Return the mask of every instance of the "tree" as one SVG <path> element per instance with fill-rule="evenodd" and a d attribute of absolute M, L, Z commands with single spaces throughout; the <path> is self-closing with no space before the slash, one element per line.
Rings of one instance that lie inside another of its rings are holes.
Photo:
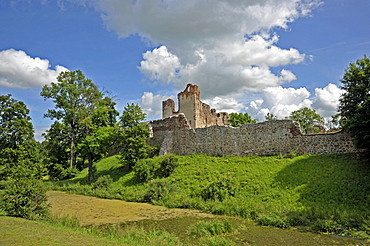
<path fill-rule="evenodd" d="M 277 120 L 277 117 L 274 115 L 268 112 L 266 116 L 265 117 L 266 120 L 268 121 Z"/>
<path fill-rule="evenodd" d="M 229 122 L 231 126 L 235 127 L 239 127 L 241 125 L 248 123 L 256 123 L 256 120 L 251 118 L 251 116 L 247 113 L 230 113 L 229 116 Z"/>
<path fill-rule="evenodd" d="M 139 159 L 143 159 L 148 157 L 148 153 L 151 148 L 146 142 L 150 135 L 149 130 L 145 122 L 146 114 L 142 112 L 141 108 L 137 105 L 133 104 L 129 104 L 125 107 L 120 119 L 119 123 L 121 134 L 121 140 L 119 144 L 121 149 L 121 159 L 130 169 L 134 166 Z"/>
<path fill-rule="evenodd" d="M 69 163 L 69 133 L 68 129 L 64 123 L 57 121 L 55 121 L 50 127 L 43 136 L 46 140 L 42 142 L 44 157 L 45 155 L 45 165 L 47 166 L 50 178 L 57 179 L 65 179 L 70 177 L 67 173 L 68 168 L 70 164 Z"/>
<path fill-rule="evenodd" d="M 320 115 L 316 113 L 316 111 L 306 107 L 299 110 L 293 111 L 289 117 L 290 119 L 298 122 L 299 123 L 304 134 L 308 134 L 307 133 L 310 127 L 314 125 L 319 124 L 323 125 L 324 123 L 324 119 Z"/>
<path fill-rule="evenodd" d="M 116 124 L 116 116 L 118 116 L 118 112 L 114 109 L 115 103 L 108 96 L 103 99 L 99 100 L 96 104 L 86 111 L 85 116 L 81 121 L 83 125 L 83 137 L 80 144 L 76 148 L 82 152 L 80 153 L 88 157 L 88 180 L 91 181 L 94 179 L 93 168 L 93 162 L 99 159 L 103 156 L 109 152 L 109 150 L 114 144 L 117 138 L 117 134 L 118 128 Z"/>
<path fill-rule="evenodd" d="M 343 85 L 342 88 L 345 91 L 340 98 L 339 111 L 341 117 L 340 122 L 343 129 L 353 135 L 355 139 L 355 144 L 357 147 L 369 150 L 370 142 L 370 69 L 370 58 L 365 55 L 363 59 L 359 59 L 355 62 L 349 64 L 341 81 Z"/>
<path fill-rule="evenodd" d="M 59 120 L 64 124 L 68 131 L 69 153 L 69 159 L 70 167 L 75 166 L 76 159 L 76 155 L 75 151 L 76 147 L 85 137 L 90 135 L 98 126 L 105 126 L 114 122 L 115 118 L 118 113 L 114 109 L 115 103 L 108 97 L 103 98 L 104 95 L 90 79 L 85 78 L 84 74 L 79 70 L 74 71 L 61 72 L 57 78 L 58 83 L 53 83 L 49 86 L 45 85 L 40 94 L 45 98 L 43 100 L 52 99 L 55 104 L 55 109 L 48 109 L 48 112 L 43 116 L 53 119 Z"/>
<path fill-rule="evenodd" d="M 5 188 L 5 190 L 0 198 L 0 205 L 6 211 L 8 215 L 14 216 L 18 216 L 26 218 L 32 218 L 46 214 L 46 194 L 42 187 L 40 179 L 43 173 L 43 169 L 37 149 L 37 143 L 34 139 L 33 125 L 30 121 L 29 111 L 23 102 L 15 100 L 9 95 L 0 95 L 0 178 Z"/>

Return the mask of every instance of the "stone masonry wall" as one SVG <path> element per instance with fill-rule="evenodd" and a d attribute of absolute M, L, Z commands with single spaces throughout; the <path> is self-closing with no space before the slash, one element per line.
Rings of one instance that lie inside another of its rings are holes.
<path fill-rule="evenodd" d="M 161 140 L 158 143 L 162 141 L 160 155 L 171 153 L 182 155 L 197 153 L 203 153 L 215 156 L 234 155 L 269 155 L 286 154 L 292 151 L 296 151 L 299 153 L 320 154 L 339 153 L 350 153 L 357 152 L 353 144 L 351 136 L 343 133 L 331 134 L 309 135 L 302 135 L 298 123 L 290 120 L 278 120 L 252 124 L 246 124 L 236 128 L 225 126 L 214 126 L 203 128 L 190 129 L 185 127 L 167 131 L 160 132 L 158 136 Z M 153 138 L 157 138 L 156 131 Z"/>
<path fill-rule="evenodd" d="M 170 117 L 164 118 L 166 119 L 155 120 L 148 123 L 149 128 L 151 132 L 151 137 L 148 141 L 149 144 L 153 146 L 161 146 L 166 136 L 171 132 L 176 131 L 180 129 L 190 129 L 190 127 L 184 114 L 180 113 L 180 114 Z"/>

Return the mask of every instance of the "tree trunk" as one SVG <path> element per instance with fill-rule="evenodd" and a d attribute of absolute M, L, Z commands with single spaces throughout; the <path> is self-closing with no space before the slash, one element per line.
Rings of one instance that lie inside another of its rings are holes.
<path fill-rule="evenodd" d="M 93 164 L 92 155 L 90 152 L 88 155 L 88 179 L 89 181 L 93 181 L 94 177 L 93 168 Z"/>
<path fill-rule="evenodd" d="M 70 165 L 71 169 L 75 164 L 75 162 L 74 159 L 75 161 L 74 154 L 74 137 L 73 135 L 71 139 L 70 150 Z"/>

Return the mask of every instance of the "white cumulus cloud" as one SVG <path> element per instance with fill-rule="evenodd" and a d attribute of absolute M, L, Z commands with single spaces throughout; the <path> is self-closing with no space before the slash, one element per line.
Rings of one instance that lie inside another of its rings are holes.
<path fill-rule="evenodd" d="M 247 112 L 260 121 L 264 121 L 267 113 L 271 113 L 280 119 L 283 119 L 291 114 L 291 112 L 298 110 L 305 107 L 311 107 L 312 102 L 309 98 L 311 93 L 305 88 L 293 89 L 295 88 L 284 88 L 280 86 L 278 87 L 269 87 L 264 89 L 261 93 L 263 99 L 253 100 L 247 108 Z"/>
<path fill-rule="evenodd" d="M 330 117 L 338 113 L 339 99 L 342 94 L 343 94 L 344 90 L 340 89 L 339 87 L 335 85 L 330 83 L 325 87 L 321 89 L 322 88 L 317 88 L 315 89 L 315 93 L 316 97 L 313 103 L 313 106 L 317 111 L 320 115 L 326 118 Z"/>
<path fill-rule="evenodd" d="M 144 93 L 141 98 L 141 101 L 140 106 L 142 109 L 144 113 L 146 113 L 149 119 L 157 119 L 162 118 L 162 101 L 166 101 L 169 97 L 161 95 L 155 95 L 151 92 L 144 92 Z"/>
<path fill-rule="evenodd" d="M 37 57 L 33 58 L 28 55 L 22 50 L 7 49 L 7 50 L 0 51 L 0 86 L 21 89 L 38 88 L 56 81 L 56 78 L 60 72 L 69 70 L 62 66 L 57 66 L 52 70 L 49 60 Z"/>
<path fill-rule="evenodd" d="M 207 1 L 197 0 L 178 1 L 170 0 L 95 0 L 95 8 L 102 13 L 102 17 L 108 29 L 113 31 L 123 38 L 133 35 L 138 35 L 152 44 L 159 47 L 145 52 L 139 68 L 150 80 L 161 81 L 167 84 L 172 82 L 176 89 L 182 89 L 188 83 L 198 84 L 207 99 L 217 96 L 227 96 L 244 91 L 260 91 L 267 87 L 275 87 L 296 79 L 295 75 L 290 70 L 283 69 L 275 75 L 270 68 L 300 63 L 310 57 L 293 48 L 284 49 L 277 46 L 279 37 L 271 31 L 275 28 L 287 28 L 288 24 L 303 16 L 307 16 L 316 7 L 320 4 L 319 0 L 222 0 Z"/>
<path fill-rule="evenodd" d="M 264 121 L 267 113 L 270 113 L 276 116 L 280 119 L 287 117 L 294 111 L 307 107 L 316 110 L 316 112 L 327 120 L 332 116 L 336 114 L 339 104 L 339 99 L 343 92 L 344 91 L 334 84 L 329 83 L 325 88 L 315 88 L 315 97 L 311 98 L 310 92 L 305 88 L 293 89 L 295 88 L 269 87 L 262 90 L 261 95 L 262 99 L 253 100 L 246 109 L 248 113 L 260 121 Z"/>

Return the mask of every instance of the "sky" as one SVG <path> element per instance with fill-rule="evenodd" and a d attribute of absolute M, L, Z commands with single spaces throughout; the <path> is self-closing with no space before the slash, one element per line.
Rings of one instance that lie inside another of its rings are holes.
<path fill-rule="evenodd" d="M 79 69 L 100 88 L 116 98 L 117 110 L 121 113 L 127 103 L 139 104 L 150 120 L 161 118 L 162 101 L 176 96 L 188 83 L 197 84 L 201 92 L 201 100 L 220 112 L 246 112 L 259 121 L 264 121 L 266 113 L 270 113 L 282 119 L 299 109 L 309 107 L 327 119 L 336 114 L 340 96 L 342 92 L 340 80 L 349 64 L 370 54 L 370 0 L 362 0 L 173 0 L 1 0 L 0 5 L 0 94 L 12 94 L 15 99 L 25 102 L 30 111 L 36 139 L 42 141 L 41 135 L 53 122 L 43 116 L 47 109 L 55 107 L 50 99 L 45 101 L 40 95 L 42 86 L 55 82 L 58 74 L 63 71 L 73 71 Z"/>

